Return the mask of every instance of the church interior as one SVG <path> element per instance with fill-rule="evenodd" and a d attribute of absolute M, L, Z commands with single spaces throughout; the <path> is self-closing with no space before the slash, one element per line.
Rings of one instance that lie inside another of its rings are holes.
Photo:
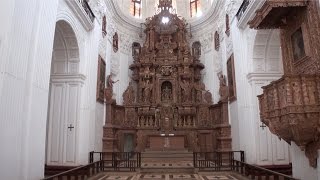
<path fill-rule="evenodd" d="M 4 0 L 0 6 L 0 138 L 0 180 L 7 180 L 112 180 L 116 179 L 127 180 L 242 180 L 246 179 L 265 180 L 320 180 L 320 159 L 318 155 L 320 148 L 320 0 L 49 0 Z"/>

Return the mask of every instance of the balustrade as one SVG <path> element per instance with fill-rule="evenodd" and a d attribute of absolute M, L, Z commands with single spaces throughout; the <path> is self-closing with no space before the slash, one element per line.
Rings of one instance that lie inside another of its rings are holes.
<path fill-rule="evenodd" d="M 181 115 L 179 119 L 177 119 L 174 126 L 177 128 L 189 128 L 196 127 L 195 118 L 193 116 L 189 115 Z"/>
<path fill-rule="evenodd" d="M 138 120 L 138 124 L 137 126 L 141 128 L 156 128 L 160 127 L 160 123 L 158 119 L 155 118 L 155 116 L 151 115 L 147 116 L 140 116 Z"/>

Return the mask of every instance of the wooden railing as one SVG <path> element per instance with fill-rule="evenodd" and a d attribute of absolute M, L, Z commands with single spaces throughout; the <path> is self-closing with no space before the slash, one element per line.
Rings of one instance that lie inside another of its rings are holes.
<path fill-rule="evenodd" d="M 232 160 L 234 161 L 234 166 L 233 170 L 245 176 L 250 177 L 250 179 L 256 179 L 256 178 L 260 179 L 264 179 L 269 180 L 269 179 L 278 180 L 298 180 L 290 176 L 276 172 L 260 167 L 253 165 L 247 164 L 247 163 L 236 160 Z"/>
<path fill-rule="evenodd" d="M 194 152 L 193 155 L 193 163 L 195 168 L 199 168 L 199 170 L 204 171 L 229 171 L 234 170 L 235 166 L 234 161 L 235 159 L 239 159 L 242 162 L 244 162 L 244 151 L 226 151 L 224 152 Z"/>
<path fill-rule="evenodd" d="M 98 161 L 104 161 L 104 169 L 108 170 L 119 171 L 136 171 L 136 168 L 140 168 L 141 166 L 141 153 L 139 152 L 96 152 L 92 151 L 89 155 L 89 161 L 90 163 L 94 161 L 96 156 L 98 156 Z"/>
<path fill-rule="evenodd" d="M 56 175 L 45 178 L 42 180 L 63 180 L 67 179 L 68 180 L 70 179 L 77 180 L 87 179 L 92 176 L 100 172 L 104 171 L 104 161 L 97 161 L 84 166 L 81 166 L 62 173 L 56 174 Z"/>
<path fill-rule="evenodd" d="M 88 0 L 77 0 L 82 6 L 84 10 L 92 22 L 93 22 L 95 17 L 94 14 L 91 9 L 87 1 Z"/>

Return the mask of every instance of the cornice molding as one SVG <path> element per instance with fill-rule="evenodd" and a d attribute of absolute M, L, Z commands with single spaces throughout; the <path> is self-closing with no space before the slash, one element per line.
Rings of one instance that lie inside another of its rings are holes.
<path fill-rule="evenodd" d="M 265 1 L 264 0 L 262 1 L 251 1 L 248 7 L 244 13 L 239 21 L 238 20 L 237 26 L 242 29 L 246 28 L 248 26 L 248 22 L 253 19 L 253 18 L 255 15 L 257 9 L 261 8 Z"/>
<path fill-rule="evenodd" d="M 257 81 L 271 81 L 276 80 L 282 77 L 283 75 L 283 73 L 276 73 L 278 72 L 272 73 L 266 73 L 260 72 L 262 73 L 258 73 L 254 72 L 256 73 L 249 73 L 247 76 L 247 78 L 250 84 L 251 83 Z"/>
<path fill-rule="evenodd" d="M 63 82 L 76 83 L 84 84 L 84 82 L 86 78 L 86 76 L 82 74 L 55 74 L 51 76 L 51 82 L 54 83 L 59 83 Z"/>
<path fill-rule="evenodd" d="M 94 24 L 93 23 L 88 16 L 82 6 L 78 1 L 74 0 L 65 0 L 65 1 L 69 6 L 78 18 L 81 23 L 88 33 L 90 31 L 94 28 Z"/>

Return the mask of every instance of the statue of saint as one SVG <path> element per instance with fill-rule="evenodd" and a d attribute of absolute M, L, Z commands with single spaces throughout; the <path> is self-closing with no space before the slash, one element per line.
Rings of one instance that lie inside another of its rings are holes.
<path fill-rule="evenodd" d="M 184 80 L 180 83 L 180 84 L 182 91 L 182 102 L 189 102 L 190 100 L 191 94 L 191 90 L 190 83 L 188 81 Z"/>
<path fill-rule="evenodd" d="M 129 84 L 129 85 L 123 94 L 123 101 L 125 105 L 129 105 L 133 104 L 135 100 L 134 93 L 134 88 L 131 80 Z"/>
<path fill-rule="evenodd" d="M 144 102 L 151 102 L 151 101 L 152 85 L 149 80 L 148 78 L 144 84 L 143 95 Z"/>
<path fill-rule="evenodd" d="M 119 81 L 120 80 L 114 81 L 112 79 L 112 75 L 111 74 L 107 76 L 107 88 L 113 89 L 113 84 Z"/>
<path fill-rule="evenodd" d="M 170 94 L 172 94 L 172 90 L 168 87 L 165 87 L 162 91 L 162 100 L 171 100 L 172 99 L 172 95 Z"/>
<path fill-rule="evenodd" d="M 223 73 L 221 71 L 219 74 L 218 72 L 218 77 L 220 82 L 220 86 L 219 90 L 220 100 L 224 100 L 228 98 L 228 87 L 226 82 L 226 78 L 225 75 L 221 74 Z"/>
<path fill-rule="evenodd" d="M 195 90 L 196 102 L 202 102 L 202 95 L 205 90 L 205 86 L 203 82 L 200 82 L 194 85 Z"/>

